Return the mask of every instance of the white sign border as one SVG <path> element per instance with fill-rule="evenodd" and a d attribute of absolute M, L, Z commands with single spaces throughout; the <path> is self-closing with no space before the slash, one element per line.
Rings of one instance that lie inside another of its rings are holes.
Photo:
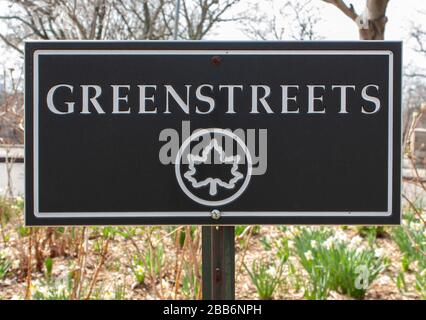
<path fill-rule="evenodd" d="M 142 212 L 39 212 L 39 195 L 38 191 L 39 183 L 39 161 L 38 157 L 39 153 L 38 144 L 39 123 L 38 118 L 39 104 L 39 55 L 46 55 L 381 55 L 389 57 L 389 78 L 388 89 L 389 93 L 388 102 L 388 204 L 387 211 L 363 211 L 359 212 L 341 211 L 269 211 L 225 211 L 221 212 L 222 217 L 348 217 L 383 217 L 392 215 L 393 173 L 393 78 L 394 74 L 393 65 L 393 52 L 389 50 L 286 50 L 215 50 L 205 49 L 189 50 L 185 49 L 173 50 L 109 50 L 105 49 L 99 50 L 88 49 L 84 50 L 77 49 L 53 50 L 38 49 L 34 51 L 33 60 L 33 151 L 33 193 L 34 215 L 39 218 L 109 218 L 144 217 L 148 218 L 161 217 L 210 217 L 211 210 L 201 211 Z"/>

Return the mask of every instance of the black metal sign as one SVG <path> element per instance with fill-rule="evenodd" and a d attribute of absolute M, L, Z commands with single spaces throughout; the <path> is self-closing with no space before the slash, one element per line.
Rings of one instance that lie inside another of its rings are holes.
<path fill-rule="evenodd" d="M 400 222 L 401 110 L 401 42 L 79 42 L 27 42 L 26 52 L 26 225 L 127 224 L 395 224 Z"/>

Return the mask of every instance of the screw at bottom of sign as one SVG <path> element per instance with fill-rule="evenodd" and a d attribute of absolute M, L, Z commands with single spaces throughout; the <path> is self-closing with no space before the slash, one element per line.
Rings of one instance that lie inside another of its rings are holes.
<path fill-rule="evenodd" d="M 218 210 L 216 209 L 211 211 L 211 215 L 212 219 L 216 220 L 220 219 L 221 215 L 221 212 Z"/>

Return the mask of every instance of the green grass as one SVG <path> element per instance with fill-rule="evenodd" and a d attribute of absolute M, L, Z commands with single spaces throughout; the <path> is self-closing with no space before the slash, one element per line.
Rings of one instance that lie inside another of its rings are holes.
<path fill-rule="evenodd" d="M 413 272 L 416 278 L 414 288 L 422 299 L 426 300 L 426 226 L 424 221 L 419 216 L 418 212 L 421 212 L 421 205 L 420 207 L 412 210 L 408 210 L 404 215 L 402 226 L 394 228 L 392 235 L 393 239 L 398 246 L 402 254 L 401 263 L 401 267 L 402 271 L 399 274 L 397 280 L 397 287 L 403 292 L 408 290 L 405 279 L 405 272 Z"/>
<path fill-rule="evenodd" d="M 305 289 L 305 297 L 308 299 L 323 299 L 327 298 L 328 292 L 334 290 L 340 293 L 348 295 L 353 298 L 362 299 L 365 295 L 368 288 L 377 277 L 386 267 L 387 263 L 387 259 L 381 257 L 381 250 L 375 250 L 362 244 L 362 239 L 358 237 L 349 239 L 343 231 L 338 230 L 334 233 L 329 229 L 322 228 L 318 229 L 303 228 L 298 235 L 294 238 L 295 246 L 295 252 L 298 257 L 300 262 L 308 274 L 309 278 L 309 282 Z"/>

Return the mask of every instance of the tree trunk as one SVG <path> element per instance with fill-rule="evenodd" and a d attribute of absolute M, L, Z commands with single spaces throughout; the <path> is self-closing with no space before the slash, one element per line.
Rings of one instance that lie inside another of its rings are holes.
<path fill-rule="evenodd" d="M 359 36 L 361 40 L 384 40 L 385 26 L 387 22 L 386 11 L 388 0 L 367 0 L 365 8 L 363 14 L 360 15 L 358 19 L 359 32 Z"/>
<path fill-rule="evenodd" d="M 356 23 L 359 29 L 359 38 L 362 40 L 384 40 L 385 27 L 387 22 L 386 11 L 389 0 L 366 0 L 366 4 L 362 14 L 357 14 L 352 4 L 347 6 L 344 0 L 322 0 L 328 3 L 332 4 L 338 8 L 339 10 Z"/>

